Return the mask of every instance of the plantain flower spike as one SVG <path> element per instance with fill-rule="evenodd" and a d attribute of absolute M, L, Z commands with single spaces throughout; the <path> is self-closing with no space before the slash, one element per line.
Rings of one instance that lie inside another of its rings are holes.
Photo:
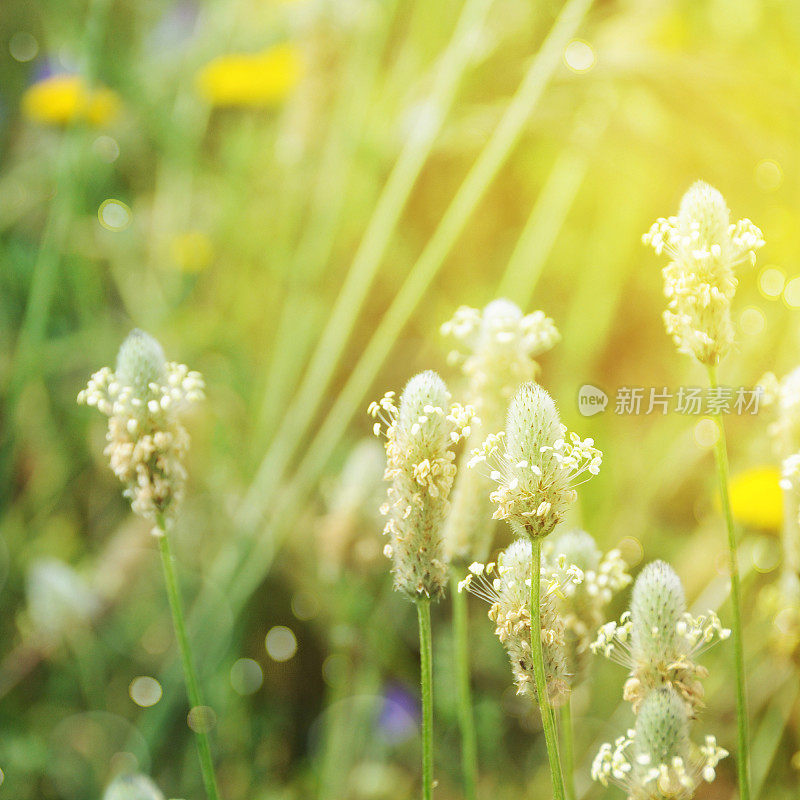
<path fill-rule="evenodd" d="M 743 262 L 754 264 L 756 251 L 764 245 L 761 231 L 746 218 L 732 224 L 726 202 L 720 193 L 703 181 L 698 181 L 691 186 L 682 199 L 677 217 L 659 218 L 643 237 L 643 242 L 652 247 L 658 256 L 665 251 L 672 261 L 663 269 L 664 291 L 668 304 L 664 316 L 665 327 L 680 351 L 693 356 L 708 367 L 717 365 L 734 343 L 734 333 L 731 317 L 731 305 L 737 286 L 736 267 Z"/>
<path fill-rule="evenodd" d="M 454 448 L 462 438 L 469 436 L 473 410 L 451 403 L 451 397 L 443 381 L 435 372 L 428 371 L 411 378 L 402 393 L 397 406 L 393 391 L 369 406 L 369 413 L 375 420 L 374 433 L 386 436 L 386 480 L 391 482 L 387 501 L 380 510 L 388 517 L 384 532 L 390 539 L 383 552 L 393 561 L 394 588 L 414 600 L 423 597 L 438 599 L 443 595 L 448 575 L 448 565 L 443 542 L 443 525 L 448 506 L 448 499 L 456 472 Z"/>
<path fill-rule="evenodd" d="M 628 800 L 691 800 L 701 780 L 711 783 L 715 778 L 717 764 L 729 753 L 717 745 L 715 737 L 707 736 L 702 747 L 696 748 L 689 739 L 689 720 L 684 702 L 671 688 L 664 688 L 651 692 L 642 704 L 634 729 L 611 743 L 603 744 L 592 765 L 591 777 L 605 787 L 613 782 L 626 792 Z"/>
<path fill-rule="evenodd" d="M 598 473 L 602 459 L 602 453 L 595 448 L 592 439 L 583 440 L 562 425 L 555 405 L 549 394 L 537 384 L 531 382 L 522 385 L 515 394 L 508 411 L 505 431 L 489 435 L 480 449 L 475 451 L 469 465 L 487 464 L 490 478 L 498 485 L 489 497 L 496 506 L 493 518 L 507 520 L 516 535 L 534 538 L 548 536 L 563 518 L 568 508 L 577 498 L 576 487 Z"/>
<path fill-rule="evenodd" d="M 203 398 L 204 383 L 200 374 L 181 364 L 166 361 L 160 344 L 149 334 L 135 328 L 120 347 L 115 371 L 107 367 L 93 374 L 86 388 L 79 393 L 77 402 L 95 407 L 108 417 L 107 445 L 104 451 L 114 472 L 125 486 L 124 495 L 130 500 L 133 511 L 152 522 L 171 520 L 183 496 L 186 477 L 185 461 L 190 437 L 180 421 L 182 413 L 190 406 Z"/>
<path fill-rule="evenodd" d="M 542 310 L 525 315 L 515 303 L 506 299 L 496 299 L 481 310 L 464 306 L 458 309 L 452 319 L 441 326 L 442 334 L 455 340 L 455 346 L 449 355 L 450 363 L 459 367 L 466 381 L 466 398 L 480 416 L 480 425 L 474 424 L 464 452 L 470 453 L 480 445 L 487 432 L 501 429 L 510 399 L 521 384 L 535 379 L 540 371 L 535 357 L 555 346 L 560 337 L 553 321 Z M 446 522 L 445 541 L 450 558 L 465 565 L 473 561 L 486 561 L 490 549 L 494 524 L 491 519 L 491 505 L 488 499 L 491 488 L 490 477 L 474 470 L 460 470 L 453 492 L 452 507 Z"/>
<path fill-rule="evenodd" d="M 687 612 L 683 587 L 679 578 L 672 568 L 663 561 L 655 561 L 645 566 L 635 582 L 629 611 L 625 612 L 618 623 L 612 621 L 601 627 L 591 649 L 629 668 L 631 672 L 624 689 L 624 698 L 632 703 L 634 712 L 638 712 L 643 700 L 654 690 L 670 686 L 684 700 L 689 715 L 694 716 L 695 709 L 702 705 L 703 693 L 701 679 L 707 676 L 707 670 L 696 662 L 696 657 L 717 641 L 730 637 L 730 630 L 722 627 L 719 618 L 712 612 L 695 618 Z"/>
<path fill-rule="evenodd" d="M 565 653 L 570 685 L 574 687 L 587 678 L 591 657 L 590 647 L 596 632 L 605 618 L 605 610 L 615 593 L 626 587 L 632 580 L 619 550 L 613 549 L 603 555 L 592 536 L 583 530 L 575 529 L 556 534 L 545 546 L 544 553 L 545 564 L 550 572 L 561 580 L 563 591 L 553 596 L 565 629 Z M 584 578 L 580 583 L 564 580 L 564 565 L 580 569 Z"/>
<path fill-rule="evenodd" d="M 471 564 L 468 575 L 459 585 L 459 592 L 466 589 L 490 604 L 489 617 L 495 624 L 495 633 L 507 652 L 518 694 L 536 698 L 535 678 L 531 653 L 530 581 L 532 550 L 531 541 L 519 538 L 500 554 L 496 564 Z M 576 566 L 567 564 L 561 559 L 558 571 L 542 566 L 542 584 L 548 588 L 541 598 L 540 615 L 541 639 L 548 696 L 551 706 L 560 706 L 568 699 L 570 686 L 566 657 L 566 630 L 558 611 L 556 598 L 569 586 L 578 585 L 583 579 L 583 573 Z"/>

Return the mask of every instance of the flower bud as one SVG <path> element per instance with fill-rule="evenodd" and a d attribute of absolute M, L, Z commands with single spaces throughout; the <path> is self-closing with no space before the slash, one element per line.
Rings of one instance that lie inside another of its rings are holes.
<path fill-rule="evenodd" d="M 160 384 L 164 382 L 166 366 L 166 361 L 162 347 L 156 339 L 147 333 L 139 329 L 133 329 L 122 344 L 118 352 L 116 367 L 115 371 L 117 380 L 123 385 L 131 388 L 134 395 L 141 398 L 150 397 L 153 393 L 149 385 L 153 383 Z"/>
<path fill-rule="evenodd" d="M 686 611 L 686 603 L 683 589 L 680 579 L 672 568 L 664 561 L 655 561 L 647 565 L 639 575 L 634 585 L 631 602 L 632 650 L 636 662 L 669 663 L 681 652 L 681 642 L 677 631 L 678 625 Z"/>

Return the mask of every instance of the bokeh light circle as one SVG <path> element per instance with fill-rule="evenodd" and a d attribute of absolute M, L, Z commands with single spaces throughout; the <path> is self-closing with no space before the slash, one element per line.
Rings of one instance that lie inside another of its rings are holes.
<path fill-rule="evenodd" d="M 37 41 L 33 35 L 25 31 L 19 31 L 12 35 L 9 41 L 9 51 L 11 55 L 16 61 L 24 63 L 31 61 L 36 57 L 39 51 L 39 46 Z"/>
<path fill-rule="evenodd" d="M 716 443 L 719 436 L 719 431 L 715 421 L 708 418 L 704 418 L 696 423 L 694 430 L 694 436 L 698 445 L 705 448 L 712 448 Z"/>
<path fill-rule="evenodd" d="M 133 679 L 129 688 L 129 694 L 134 703 L 144 708 L 152 706 L 158 703 L 162 696 L 162 688 L 160 684 L 156 679 L 149 676 L 140 676 Z"/>
<path fill-rule="evenodd" d="M 132 217 L 131 210 L 126 204 L 119 200 L 111 198 L 104 201 L 100 206 L 98 210 L 98 218 L 101 225 L 108 230 L 113 231 L 122 231 L 130 225 Z"/>
<path fill-rule="evenodd" d="M 263 671 L 260 665 L 254 659 L 246 658 L 241 658 L 235 662 L 231 668 L 230 675 L 231 684 L 234 690 L 239 694 L 243 696 L 254 694 L 260 688 L 263 683 Z"/>
<path fill-rule="evenodd" d="M 593 49 L 589 43 L 583 40 L 575 39 L 567 44 L 564 51 L 564 60 L 567 66 L 572 70 L 576 72 L 585 72 L 591 69 L 595 63 L 595 54 Z"/>
<path fill-rule="evenodd" d="M 786 278 L 784 272 L 778 268 L 773 266 L 768 266 L 761 270 L 758 280 L 759 289 L 764 296 L 771 298 L 776 298 L 780 296 L 784 289 Z"/>
<path fill-rule="evenodd" d="M 739 316 L 739 325 L 742 333 L 748 336 L 758 335 L 764 331 L 766 327 L 766 317 L 763 311 L 756 307 L 749 307 L 742 310 Z"/>
<path fill-rule="evenodd" d="M 787 306 L 794 309 L 800 308 L 800 277 L 795 277 L 788 281 L 783 292 L 783 299 Z"/>
<path fill-rule="evenodd" d="M 274 661 L 283 662 L 290 660 L 295 654 L 297 650 L 297 640 L 294 633 L 290 628 L 283 626 L 274 626 L 267 634 L 265 640 L 265 645 L 267 653 Z"/>
<path fill-rule="evenodd" d="M 195 706 L 189 712 L 187 716 L 187 724 L 195 733 L 208 733 L 215 727 L 217 719 L 216 714 L 212 708 L 208 706 Z"/>

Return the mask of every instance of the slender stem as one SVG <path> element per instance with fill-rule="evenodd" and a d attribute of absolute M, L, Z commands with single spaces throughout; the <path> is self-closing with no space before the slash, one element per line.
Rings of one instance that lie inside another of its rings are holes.
<path fill-rule="evenodd" d="M 564 772 L 565 788 L 567 800 L 576 800 L 574 777 L 575 768 L 574 763 L 574 751 L 573 730 L 571 706 L 571 699 L 568 697 L 565 704 L 560 707 L 561 741 L 564 763 Z"/>
<path fill-rule="evenodd" d="M 422 742 L 423 800 L 431 800 L 433 785 L 433 716 L 432 695 L 433 691 L 432 682 L 432 639 L 430 615 L 430 598 L 421 598 L 416 601 L 419 626 L 420 650 L 421 691 L 422 699 Z"/>
<path fill-rule="evenodd" d="M 192 708 L 204 706 L 187 633 L 185 618 L 174 562 L 164 521 L 159 518 L 158 526 L 162 534 L 158 539 L 164 575 L 175 632 L 179 646 L 188 696 Z M 219 795 L 208 736 L 205 731 L 195 730 L 196 740 L 205 790 L 209 800 L 219 800 Z"/>
<path fill-rule="evenodd" d="M 731 580 L 732 628 L 732 639 L 734 651 L 738 739 L 738 751 L 737 766 L 740 800 L 750 800 L 750 774 L 749 741 L 742 628 L 742 608 L 736 537 L 729 495 L 729 471 L 726 438 L 723 420 L 720 414 L 715 414 L 714 419 L 718 429 L 718 436 L 715 445 L 715 457 L 719 482 L 721 502 L 727 529 L 729 552 L 729 568 Z M 710 386 L 714 389 L 718 387 L 715 367 L 709 366 L 708 370 Z"/>
<path fill-rule="evenodd" d="M 458 712 L 461 737 L 463 784 L 465 800 L 476 800 L 477 767 L 477 745 L 471 693 L 469 663 L 468 622 L 468 612 L 466 594 L 458 591 L 458 579 L 451 575 L 451 592 L 453 608 L 453 631 L 455 658 L 455 667 L 458 697 Z"/>
<path fill-rule="evenodd" d="M 541 715 L 549 762 L 553 787 L 554 800 L 565 800 L 565 791 L 559 756 L 558 744 L 554 717 L 547 690 L 543 653 L 541 640 L 540 589 L 541 538 L 532 538 L 531 576 L 530 581 L 531 650 L 536 689 Z"/>

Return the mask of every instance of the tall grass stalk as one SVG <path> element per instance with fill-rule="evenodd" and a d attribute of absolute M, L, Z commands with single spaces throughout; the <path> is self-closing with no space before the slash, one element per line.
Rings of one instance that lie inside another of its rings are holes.
<path fill-rule="evenodd" d="M 205 706 L 194 664 L 194 660 L 187 632 L 185 617 L 174 561 L 169 542 L 169 537 L 163 517 L 159 517 L 157 525 L 161 533 L 158 540 L 164 576 L 176 637 L 179 647 L 188 697 L 192 708 L 199 708 Z M 218 791 L 208 735 L 204 730 L 195 726 L 194 730 L 205 790 L 209 800 L 219 800 L 220 795 Z"/>
<path fill-rule="evenodd" d="M 539 705 L 545 738 L 553 788 L 554 800 L 566 800 L 564 781 L 561 768 L 554 715 L 548 696 L 541 639 L 540 606 L 541 556 L 541 538 L 532 536 L 531 572 L 530 579 L 531 654 L 534 672 L 537 697 Z"/>
<path fill-rule="evenodd" d="M 458 578 L 451 574 L 451 590 L 453 622 L 453 634 L 458 705 L 458 716 L 461 738 L 461 748 L 463 787 L 465 800 L 475 800 L 477 779 L 477 743 L 470 680 L 468 628 L 468 606 L 466 593 L 458 590 Z"/>
<path fill-rule="evenodd" d="M 574 753 L 574 739 L 571 702 L 569 697 L 560 709 L 561 744 L 563 755 L 563 770 L 566 796 L 567 800 L 576 800 L 576 795 L 574 777 L 575 770 Z"/>
<path fill-rule="evenodd" d="M 422 709 L 422 746 L 423 800 L 431 800 L 433 787 L 433 689 L 432 666 L 432 640 L 429 598 L 419 598 L 416 602 L 418 617 L 420 645 L 420 670 Z"/>
<path fill-rule="evenodd" d="M 746 696 L 746 685 L 744 661 L 742 627 L 742 606 L 736 535 L 729 494 L 729 470 L 726 437 L 723 420 L 720 414 L 715 414 L 713 418 L 716 424 L 718 433 L 714 447 L 722 509 L 727 529 L 730 579 L 731 581 L 732 639 L 734 654 L 738 742 L 737 767 L 740 800 L 750 800 L 750 775 L 749 726 Z M 714 391 L 718 386 L 716 366 L 708 366 L 709 385 Z"/>

